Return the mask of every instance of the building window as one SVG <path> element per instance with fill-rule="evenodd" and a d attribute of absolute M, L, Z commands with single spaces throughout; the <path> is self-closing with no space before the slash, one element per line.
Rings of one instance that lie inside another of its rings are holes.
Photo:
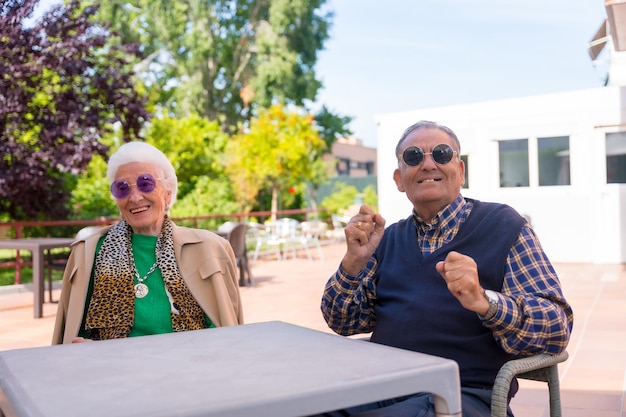
<path fill-rule="evenodd" d="M 616 133 L 610 133 L 606 134 L 606 155 L 607 183 L 626 183 L 626 132 L 618 132 Z"/>
<path fill-rule="evenodd" d="M 564 136 L 562 137 L 556 137 L 538 138 L 539 186 L 566 185 L 570 185 L 570 164 L 569 137 Z"/>
<path fill-rule="evenodd" d="M 337 158 L 336 163 L 336 172 L 338 176 L 349 176 L 350 172 L 350 161 L 349 159 L 341 158 Z"/>
<path fill-rule="evenodd" d="M 529 185 L 528 141 L 528 139 L 519 139 L 515 140 L 499 141 L 499 148 L 500 185 L 502 187 L 520 187 Z"/>
<path fill-rule="evenodd" d="M 468 161 L 468 155 L 461 155 L 460 159 L 464 162 L 465 168 L 464 179 L 465 179 L 464 183 L 463 188 L 469 188 L 468 172 L 469 168 Z"/>

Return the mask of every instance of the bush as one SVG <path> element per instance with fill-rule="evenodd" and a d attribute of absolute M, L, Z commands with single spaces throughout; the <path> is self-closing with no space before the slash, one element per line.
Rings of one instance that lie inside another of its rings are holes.
<path fill-rule="evenodd" d="M 366 204 L 377 210 L 377 195 L 374 187 L 371 185 L 366 186 L 361 192 L 354 186 L 339 182 L 336 182 L 334 186 L 331 194 L 322 200 L 319 207 L 325 209 L 330 213 L 343 215 L 351 206 L 356 205 Z"/>

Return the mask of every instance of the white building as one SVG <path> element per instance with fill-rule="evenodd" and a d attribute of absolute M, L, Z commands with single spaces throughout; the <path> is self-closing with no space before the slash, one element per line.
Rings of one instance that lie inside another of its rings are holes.
<path fill-rule="evenodd" d="M 412 207 L 405 194 L 398 191 L 392 178 L 393 171 L 397 166 L 394 149 L 404 129 L 418 120 L 438 121 L 454 130 L 461 141 L 461 157 L 466 161 L 466 188 L 461 191 L 464 196 L 481 200 L 507 203 L 529 218 L 552 262 L 626 263 L 626 54 L 624 45 L 617 49 L 620 31 L 616 34 L 611 25 L 626 16 L 626 3 L 606 0 L 608 27 L 604 38 L 596 36 L 594 45 L 606 44 L 611 54 L 608 86 L 595 89 L 410 111 L 378 116 L 378 184 L 379 210 L 389 224 L 410 215 Z"/>

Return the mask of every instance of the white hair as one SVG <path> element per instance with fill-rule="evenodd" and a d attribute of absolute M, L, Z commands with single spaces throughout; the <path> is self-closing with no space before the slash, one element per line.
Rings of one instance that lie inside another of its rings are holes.
<path fill-rule="evenodd" d="M 178 184 L 176 173 L 172 164 L 162 151 L 147 143 L 143 142 L 129 142 L 124 144 L 111 156 L 109 160 L 106 174 L 110 182 L 114 182 L 118 169 L 122 166 L 129 163 L 139 162 L 152 164 L 162 171 L 161 173 L 162 183 L 167 191 L 171 191 L 171 200 L 169 205 L 166 210 L 169 214 L 169 209 L 174 203 L 176 199 Z"/>

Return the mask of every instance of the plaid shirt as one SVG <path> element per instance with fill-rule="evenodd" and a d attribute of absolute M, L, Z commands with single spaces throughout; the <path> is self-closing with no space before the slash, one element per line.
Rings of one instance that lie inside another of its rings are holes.
<path fill-rule="evenodd" d="M 499 295 L 500 303 L 496 314 L 488 320 L 483 320 L 483 325 L 491 329 L 495 338 L 506 352 L 517 355 L 528 355 L 546 352 L 554 354 L 564 351 L 568 343 L 573 323 L 573 312 L 562 293 L 557 275 L 544 252 L 536 235 L 526 223 L 521 229 L 518 239 L 511 248 L 508 256 L 502 291 Z M 372 332 L 376 323 L 375 313 L 377 270 L 377 261 L 373 256 L 358 276 L 350 276 L 340 267 L 327 283 L 322 300 L 321 308 L 325 319 L 332 330 L 343 335 Z M 418 234 L 418 243 L 423 255 L 427 256 L 453 239 L 471 211 L 473 204 L 460 196 L 435 216 L 431 223 L 426 223 L 414 214 Z"/>

